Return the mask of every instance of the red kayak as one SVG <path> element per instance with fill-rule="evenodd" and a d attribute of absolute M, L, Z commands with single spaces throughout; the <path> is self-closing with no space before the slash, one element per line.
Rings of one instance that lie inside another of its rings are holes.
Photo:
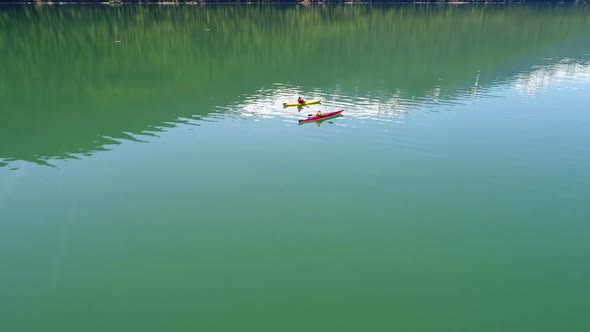
<path fill-rule="evenodd" d="M 307 118 L 308 119 L 303 119 L 299 120 L 299 122 L 300 124 L 310 122 L 318 121 L 320 120 L 324 120 L 328 118 L 334 117 L 342 113 L 344 111 L 342 110 L 336 110 L 338 111 L 324 113 L 319 116 L 315 115 Z"/>

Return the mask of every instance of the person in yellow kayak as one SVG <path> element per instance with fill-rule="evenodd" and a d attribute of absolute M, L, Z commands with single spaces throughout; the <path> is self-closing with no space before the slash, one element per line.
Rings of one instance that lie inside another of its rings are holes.
<path fill-rule="evenodd" d="M 300 95 L 297 100 L 298 103 L 300 104 L 304 104 L 305 102 L 305 101 Z"/>

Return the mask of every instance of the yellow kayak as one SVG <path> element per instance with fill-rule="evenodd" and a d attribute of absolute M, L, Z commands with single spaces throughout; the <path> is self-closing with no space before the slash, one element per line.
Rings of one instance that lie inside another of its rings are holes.
<path fill-rule="evenodd" d="M 320 103 L 322 101 L 319 99 L 317 100 L 307 100 L 303 103 L 299 103 L 295 102 L 291 103 L 283 103 L 284 108 L 285 107 L 294 106 L 303 106 L 307 105 L 316 104 Z"/>

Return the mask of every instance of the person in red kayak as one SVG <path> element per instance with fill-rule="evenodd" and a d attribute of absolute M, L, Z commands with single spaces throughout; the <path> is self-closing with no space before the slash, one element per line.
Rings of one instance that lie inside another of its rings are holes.
<path fill-rule="evenodd" d="M 300 104 L 304 104 L 305 102 L 305 101 L 300 95 L 297 100 L 298 103 Z"/>
<path fill-rule="evenodd" d="M 321 111 L 317 111 L 315 115 L 315 116 L 320 118 L 323 117 L 323 113 L 322 115 Z"/>

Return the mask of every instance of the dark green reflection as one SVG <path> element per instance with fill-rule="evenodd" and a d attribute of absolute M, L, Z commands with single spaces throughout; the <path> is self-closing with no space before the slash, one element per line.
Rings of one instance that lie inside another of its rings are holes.
<path fill-rule="evenodd" d="M 294 7 L 219 6 L 159 7 L 124 6 L 120 7 L 5 7 L 0 9 L 0 58 L 3 64 L 0 70 L 0 142 L 0 159 L 40 162 L 48 158 L 67 158 L 74 154 L 90 154 L 119 139 L 156 131 L 179 118 L 207 115 L 214 107 L 232 104 L 236 99 L 277 82 L 300 84 L 305 88 L 329 91 L 338 86 L 343 93 L 394 93 L 401 98 L 419 100 L 437 87 L 441 88 L 441 98 L 450 98 L 472 87 L 476 79 L 481 87 L 498 84 L 544 61 L 566 57 L 578 59 L 589 52 L 590 17 L 588 7 L 409 6 L 358 6 Z"/>

